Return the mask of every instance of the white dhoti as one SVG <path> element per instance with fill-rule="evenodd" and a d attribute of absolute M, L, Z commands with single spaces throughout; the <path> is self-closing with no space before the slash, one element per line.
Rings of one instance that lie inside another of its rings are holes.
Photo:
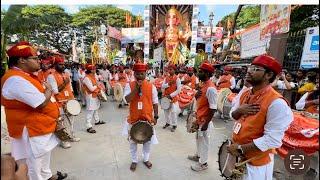
<path fill-rule="evenodd" d="M 52 174 L 50 167 L 50 161 L 52 149 L 57 145 L 59 141 L 54 134 L 51 133 L 46 135 L 38 136 L 30 138 L 26 127 L 24 127 L 22 137 L 18 139 L 14 138 L 11 139 L 12 151 L 12 155 L 16 161 L 24 162 L 27 163 L 28 169 L 28 175 L 30 180 L 46 180 L 50 178 Z"/>
<path fill-rule="evenodd" d="M 271 162 L 265 165 L 261 166 L 254 166 L 247 163 L 246 165 L 247 169 L 247 171 L 245 175 L 243 176 L 243 180 L 258 180 L 256 179 L 263 180 L 272 180 L 273 178 L 273 172 L 274 160 L 274 156 L 273 154 L 269 154 L 271 161 Z"/>
<path fill-rule="evenodd" d="M 129 134 L 130 130 L 132 126 L 132 125 L 127 122 L 127 120 L 126 120 L 123 127 L 122 134 L 123 136 L 127 137 L 128 140 L 130 145 L 130 150 L 131 158 L 132 162 L 136 162 L 137 164 L 138 160 L 137 147 L 137 143 L 131 140 Z M 151 150 L 151 144 L 157 144 L 159 143 L 157 138 L 156 135 L 155 129 L 153 127 L 153 135 L 151 138 L 151 140 L 143 144 L 142 154 L 143 156 L 143 161 L 145 162 L 149 161 L 150 154 Z"/>
<path fill-rule="evenodd" d="M 93 117 L 95 122 L 99 122 L 100 120 L 98 112 L 98 110 L 100 106 L 100 101 L 97 97 L 93 98 L 91 94 L 90 95 L 86 95 L 86 107 L 87 111 L 86 118 L 86 126 L 87 128 L 91 128 L 92 126 L 92 122 L 91 124 Z"/>
<path fill-rule="evenodd" d="M 177 116 L 180 112 L 182 110 L 180 110 L 178 102 L 175 102 L 174 104 L 173 102 L 170 108 L 171 109 L 165 110 L 164 111 L 165 119 L 166 123 L 171 125 L 173 126 L 177 126 Z"/>
<path fill-rule="evenodd" d="M 206 131 L 202 131 L 199 129 L 196 133 L 196 139 L 197 151 L 196 153 L 199 158 L 199 163 L 203 164 L 207 163 L 208 159 L 209 148 L 210 142 L 210 133 L 213 125 L 212 122 L 210 122 Z"/>

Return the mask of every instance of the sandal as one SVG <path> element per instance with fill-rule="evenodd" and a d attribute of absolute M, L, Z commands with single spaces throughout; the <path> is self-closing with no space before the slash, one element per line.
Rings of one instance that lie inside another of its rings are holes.
<path fill-rule="evenodd" d="M 137 166 L 137 163 L 133 162 L 132 161 L 130 168 L 131 171 L 135 171 Z"/>
<path fill-rule="evenodd" d="M 152 167 L 152 163 L 148 161 L 144 162 L 143 162 L 145 166 L 149 169 L 153 168 Z"/>
<path fill-rule="evenodd" d="M 107 123 L 103 121 L 99 121 L 94 124 L 97 125 L 105 124 Z"/>
<path fill-rule="evenodd" d="M 87 129 L 87 132 L 90 133 L 96 133 L 96 130 L 95 130 L 91 127 Z"/>
<path fill-rule="evenodd" d="M 58 171 L 57 170 L 57 174 L 51 176 L 48 180 L 62 180 L 66 178 L 68 176 L 67 173 L 62 173 Z"/>

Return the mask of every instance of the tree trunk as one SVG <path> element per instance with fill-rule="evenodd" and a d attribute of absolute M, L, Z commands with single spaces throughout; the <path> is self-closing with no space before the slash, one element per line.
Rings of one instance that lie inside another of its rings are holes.
<path fill-rule="evenodd" d="M 230 36 L 232 36 L 234 34 L 236 26 L 236 21 L 239 15 L 241 10 L 244 5 L 239 5 L 236 12 L 233 20 L 233 24 L 230 32 Z M 225 61 L 227 55 L 229 50 L 230 50 L 231 46 L 233 42 L 233 38 L 230 38 L 228 44 L 226 48 L 222 53 L 222 56 L 220 60 L 223 61 Z"/>

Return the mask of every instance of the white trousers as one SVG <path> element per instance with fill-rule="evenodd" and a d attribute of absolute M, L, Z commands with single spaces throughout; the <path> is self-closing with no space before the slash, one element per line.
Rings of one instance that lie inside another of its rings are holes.
<path fill-rule="evenodd" d="M 40 157 L 36 158 L 34 156 L 30 156 L 26 161 L 28 167 L 28 171 L 29 179 L 32 180 L 45 180 L 49 179 L 52 175 L 50 168 L 51 151 L 47 152 L 47 153 Z"/>
<path fill-rule="evenodd" d="M 265 165 L 261 166 L 253 166 L 247 163 L 246 165 L 247 169 L 247 173 L 243 176 L 243 180 L 272 180 L 273 178 L 273 174 L 274 160 L 274 156 L 275 155 L 271 154 L 270 155 L 271 162 Z"/>
<path fill-rule="evenodd" d="M 171 110 L 173 108 L 168 109 L 170 110 L 164 110 L 165 119 L 166 123 L 174 126 L 177 126 L 177 113 Z"/>
<path fill-rule="evenodd" d="M 86 121 L 86 127 L 89 128 L 93 127 L 92 123 L 91 122 L 94 117 L 95 122 L 99 122 L 100 120 L 98 112 L 98 110 L 87 110 Z"/>
<path fill-rule="evenodd" d="M 200 130 L 196 132 L 196 139 L 197 151 L 196 153 L 199 158 L 200 156 L 199 163 L 203 164 L 207 163 L 208 159 L 209 147 L 210 134 L 209 133 L 210 131 L 208 126 L 208 129 L 205 131 L 200 131 Z"/>
<path fill-rule="evenodd" d="M 64 108 L 59 108 L 61 117 L 63 120 L 63 124 L 65 127 L 68 133 L 73 137 L 75 137 L 74 134 L 74 116 L 70 115 L 68 115 L 68 118 L 63 109 Z"/>
<path fill-rule="evenodd" d="M 150 152 L 151 150 L 151 141 L 149 141 L 145 143 L 144 142 L 142 152 L 143 157 L 143 161 L 145 162 L 149 161 Z M 136 143 L 131 140 L 129 141 L 130 145 L 130 151 L 132 162 L 138 163 L 136 162 L 138 162 L 137 147 L 137 143 Z"/>

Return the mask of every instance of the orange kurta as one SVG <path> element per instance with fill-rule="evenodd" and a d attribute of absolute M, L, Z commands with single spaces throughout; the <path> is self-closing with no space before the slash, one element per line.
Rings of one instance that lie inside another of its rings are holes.
<path fill-rule="evenodd" d="M 214 83 L 210 80 L 206 81 L 201 89 L 201 95 L 197 100 L 197 111 L 196 109 L 197 124 L 201 125 L 205 123 L 208 117 L 210 111 L 208 99 L 206 96 L 207 89 L 210 87 L 215 87 Z"/>
<path fill-rule="evenodd" d="M 146 80 L 145 79 L 142 83 L 141 88 L 141 95 L 140 97 L 138 93 L 135 94 L 130 102 L 128 122 L 130 124 L 132 124 L 140 120 L 147 121 L 151 123 L 153 122 L 153 111 L 152 92 L 152 84 L 150 83 Z M 134 89 L 136 85 L 136 81 L 132 81 L 134 82 L 130 82 L 130 87 L 132 91 Z M 142 104 L 142 109 L 138 109 L 138 103 L 141 102 Z"/>
<path fill-rule="evenodd" d="M 74 99 L 74 96 L 71 87 L 72 86 L 68 83 L 63 90 L 62 90 L 57 94 L 55 94 L 55 97 L 59 103 L 60 106 L 64 103 L 68 101 L 69 100 Z M 57 83 L 57 85 L 58 87 L 64 83 L 64 79 L 69 79 L 70 82 L 71 82 L 70 76 L 66 73 L 62 73 L 62 74 L 56 71 L 53 73 L 52 73 Z"/>
<path fill-rule="evenodd" d="M 10 137 L 17 138 L 21 138 L 24 126 L 26 126 L 28 133 L 30 137 L 38 136 L 48 134 L 54 132 L 56 127 L 56 121 L 59 116 L 59 111 L 57 103 L 49 101 L 45 107 L 41 109 L 35 109 L 26 104 L 16 100 L 11 100 L 7 99 L 2 96 L 1 99 L 1 104 L 5 107 L 6 119 L 9 133 Z M 34 86 L 42 93 L 46 92 L 44 88 L 36 77 L 19 70 L 12 69 L 7 71 L 1 80 L 1 89 L 7 79 L 13 76 L 19 76 L 28 81 Z"/>
<path fill-rule="evenodd" d="M 172 85 L 171 85 L 167 88 L 164 90 L 164 96 L 168 96 L 169 95 L 175 91 L 177 90 L 177 84 L 176 86 L 177 80 L 178 77 L 175 75 L 172 76 L 167 76 L 165 79 L 165 83 L 168 83 L 169 85 L 169 82 L 172 82 Z M 176 95 L 175 97 L 171 98 L 173 99 L 172 102 L 176 102 L 178 99 Z"/>
<path fill-rule="evenodd" d="M 93 86 L 97 86 L 98 88 L 96 88 L 92 93 L 89 88 L 84 84 L 83 85 L 84 92 L 88 95 L 88 94 L 92 94 L 93 99 L 94 98 L 97 97 L 100 92 L 100 90 L 98 86 L 97 80 L 96 79 L 94 75 L 90 74 L 91 75 L 86 75 L 86 77 L 88 77 L 91 82 Z"/>
<path fill-rule="evenodd" d="M 258 103 L 260 106 L 260 110 L 257 114 L 249 116 L 241 116 L 237 122 L 242 124 L 240 130 L 237 134 L 233 132 L 233 142 L 241 145 L 254 142 L 252 140 L 262 137 L 264 134 L 264 127 L 266 123 L 266 119 L 268 108 L 274 100 L 279 98 L 283 98 L 278 92 L 274 90 L 270 85 L 258 91 L 251 95 L 251 88 L 243 93 L 240 98 L 240 105 L 245 104 L 249 104 Z M 251 161 L 250 164 L 256 166 L 260 166 L 268 164 L 271 160 L 270 159 L 269 154 L 274 152 L 274 148 L 264 152 L 260 151 L 251 152 L 244 154 L 247 159 L 257 156 L 262 155 L 262 157 L 258 159 Z"/>

